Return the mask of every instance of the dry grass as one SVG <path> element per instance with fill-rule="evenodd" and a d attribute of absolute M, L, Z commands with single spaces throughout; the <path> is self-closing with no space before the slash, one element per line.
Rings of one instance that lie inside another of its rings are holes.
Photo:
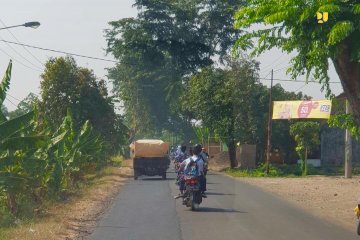
<path fill-rule="evenodd" d="M 107 167 L 104 171 L 101 177 L 93 181 L 92 185 L 80 193 L 76 196 L 72 196 L 71 200 L 63 203 L 57 203 L 49 208 L 44 216 L 29 223 L 21 223 L 15 228 L 2 229 L 0 232 L 0 240 L 40 240 L 81 239 L 91 233 L 93 227 L 101 215 L 111 204 L 116 195 L 118 194 L 127 177 L 131 177 L 132 170 L 128 168 Z"/>

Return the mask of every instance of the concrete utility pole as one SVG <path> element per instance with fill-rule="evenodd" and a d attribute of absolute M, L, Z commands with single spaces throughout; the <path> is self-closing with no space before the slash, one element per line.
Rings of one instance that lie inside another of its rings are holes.
<path fill-rule="evenodd" d="M 350 132 L 346 128 L 345 137 L 345 178 L 351 178 L 352 176 L 352 141 Z M 346 114 L 351 113 L 350 105 L 348 100 L 347 99 L 345 100 L 346 104 Z"/>
<path fill-rule="evenodd" d="M 273 68 L 271 71 L 271 83 L 269 95 L 269 109 L 268 126 L 268 137 L 267 142 L 266 167 L 266 174 L 269 174 L 269 168 L 271 149 L 271 143 L 272 125 L 272 96 L 273 78 Z"/>

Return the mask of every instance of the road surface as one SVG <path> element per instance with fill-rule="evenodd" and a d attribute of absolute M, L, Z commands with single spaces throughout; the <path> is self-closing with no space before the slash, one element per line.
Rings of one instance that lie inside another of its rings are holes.
<path fill-rule="evenodd" d="M 204 200 L 198 212 L 193 212 L 181 204 L 181 199 L 174 200 L 173 196 L 178 194 L 177 187 L 174 183 L 175 173 L 168 173 L 168 180 L 154 177 L 139 177 L 139 180 L 129 180 L 115 200 L 114 204 L 99 222 L 90 238 L 92 240 L 203 240 L 231 240 L 236 239 L 247 240 L 344 240 L 359 239 L 355 232 L 355 225 L 352 232 L 318 219 L 298 208 L 272 195 L 238 180 L 214 173 L 208 173 L 208 198 Z"/>

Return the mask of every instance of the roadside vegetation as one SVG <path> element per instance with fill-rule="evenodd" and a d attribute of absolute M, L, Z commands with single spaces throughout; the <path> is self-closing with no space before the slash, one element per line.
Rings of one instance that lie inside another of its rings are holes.
<path fill-rule="evenodd" d="M 59 201 L 68 200 L 70 196 L 79 191 L 85 185 L 91 182 L 91 177 L 101 176 L 102 169 L 112 162 L 119 166 L 122 161 L 121 157 L 110 157 L 122 153 L 127 132 L 119 117 L 115 114 L 112 100 L 108 97 L 104 83 L 97 81 L 90 70 L 77 67 L 75 61 L 69 58 L 49 59 L 42 77 L 41 88 L 42 100 L 34 99 L 27 105 L 23 104 L 13 113 L 8 116 L 0 111 L 0 227 L 9 227 L 20 222 L 30 221 L 46 212 L 46 208 Z M 12 66 L 12 62 L 10 62 L 0 86 L 0 105 L 4 102 L 10 83 Z"/>
<path fill-rule="evenodd" d="M 359 26 L 360 5 L 354 1 L 311 1 L 281 0 L 277 1 L 259 0 L 204 1 L 160 0 L 135 1 L 134 5 L 139 11 L 136 17 L 120 19 L 109 23 L 109 28 L 104 31 L 107 44 L 107 54 L 111 54 L 118 63 L 108 69 L 108 76 L 114 87 L 112 97 L 108 92 L 105 80 L 97 79 L 92 70 L 78 66 L 72 57 L 50 58 L 45 65 L 45 69 L 41 76 L 41 96 L 31 94 L 20 103 L 15 111 L 9 112 L 3 105 L 10 84 L 12 63 L 10 62 L 0 86 L 0 227 L 12 226 L 20 221 L 27 221 L 41 215 L 49 204 L 66 200 L 94 178 L 98 176 L 107 165 L 121 166 L 129 141 L 141 138 L 160 138 L 175 144 L 190 144 L 190 140 L 207 138 L 211 136 L 227 145 L 231 168 L 225 171 L 232 176 L 244 176 L 259 177 L 265 176 L 266 168 L 262 164 L 253 170 L 236 169 L 236 147 L 238 143 L 256 145 L 256 162 L 263 163 L 266 148 L 269 90 L 260 80 L 267 80 L 260 75 L 260 64 L 252 58 L 273 48 L 278 48 L 287 53 L 298 53 L 290 61 L 288 71 L 292 79 L 304 76 L 307 81 L 318 80 L 328 96 L 332 97 L 328 73 L 330 60 L 334 65 L 354 113 L 333 116 L 329 126 L 349 129 L 354 136 L 360 135 L 360 101 L 358 97 L 360 90 L 360 61 Z M 343 172 L 339 167 L 328 167 L 314 168 L 306 163 L 307 156 L 319 142 L 319 129 L 326 122 L 277 121 L 272 124 L 272 148 L 281 150 L 288 159 L 297 159 L 297 153 L 303 161 L 301 165 L 270 166 L 269 176 L 293 177 L 307 175 L 336 175 Z M 301 92 L 288 92 L 279 84 L 274 84 L 272 91 L 272 101 L 311 99 Z M 331 17 L 325 25 L 319 25 L 314 17 L 317 11 L 328 12 Z M 115 103 L 121 103 L 124 113 L 120 115 L 115 112 Z M 251 25 L 256 25 L 255 31 L 248 31 Z M 353 173 L 360 173 L 359 169 L 354 166 Z M 244 54 L 250 50 L 251 55 Z"/>
<path fill-rule="evenodd" d="M 266 164 L 261 164 L 254 169 L 249 169 L 229 168 L 224 171 L 227 174 L 234 177 L 306 177 L 303 173 L 303 165 L 301 164 L 283 165 L 279 165 L 269 164 L 269 174 L 266 174 Z M 315 167 L 309 164 L 307 166 L 307 176 L 319 176 L 317 175 L 326 176 L 343 176 L 344 170 L 344 166 L 336 166 L 330 165 L 318 167 Z M 353 166 L 352 171 L 354 175 L 360 175 L 360 166 Z"/>

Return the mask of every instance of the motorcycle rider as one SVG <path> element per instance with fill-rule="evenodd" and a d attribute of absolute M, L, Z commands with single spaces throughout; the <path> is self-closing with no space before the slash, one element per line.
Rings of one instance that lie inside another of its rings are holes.
<path fill-rule="evenodd" d="M 175 154 L 175 161 L 180 163 L 184 161 L 187 157 L 185 151 L 186 153 L 186 146 L 179 146 Z"/>
<path fill-rule="evenodd" d="M 204 175 L 206 176 L 208 169 L 208 164 L 209 154 L 207 153 L 205 148 L 203 147 L 202 149 L 201 156 L 204 161 Z"/>
<path fill-rule="evenodd" d="M 186 159 L 181 163 L 180 167 L 180 171 L 183 175 L 188 175 L 190 174 L 192 169 L 191 166 L 194 165 L 196 166 L 196 173 L 199 183 L 200 184 L 199 189 L 202 195 L 202 197 L 206 198 L 207 196 L 205 195 L 206 187 L 206 179 L 204 175 L 204 161 L 201 156 L 202 148 L 201 144 L 196 144 L 193 149 L 193 156 L 190 157 Z M 183 177 L 181 177 L 179 191 L 180 189 L 180 194 L 177 198 L 180 196 L 182 196 L 185 189 L 185 182 Z"/>

